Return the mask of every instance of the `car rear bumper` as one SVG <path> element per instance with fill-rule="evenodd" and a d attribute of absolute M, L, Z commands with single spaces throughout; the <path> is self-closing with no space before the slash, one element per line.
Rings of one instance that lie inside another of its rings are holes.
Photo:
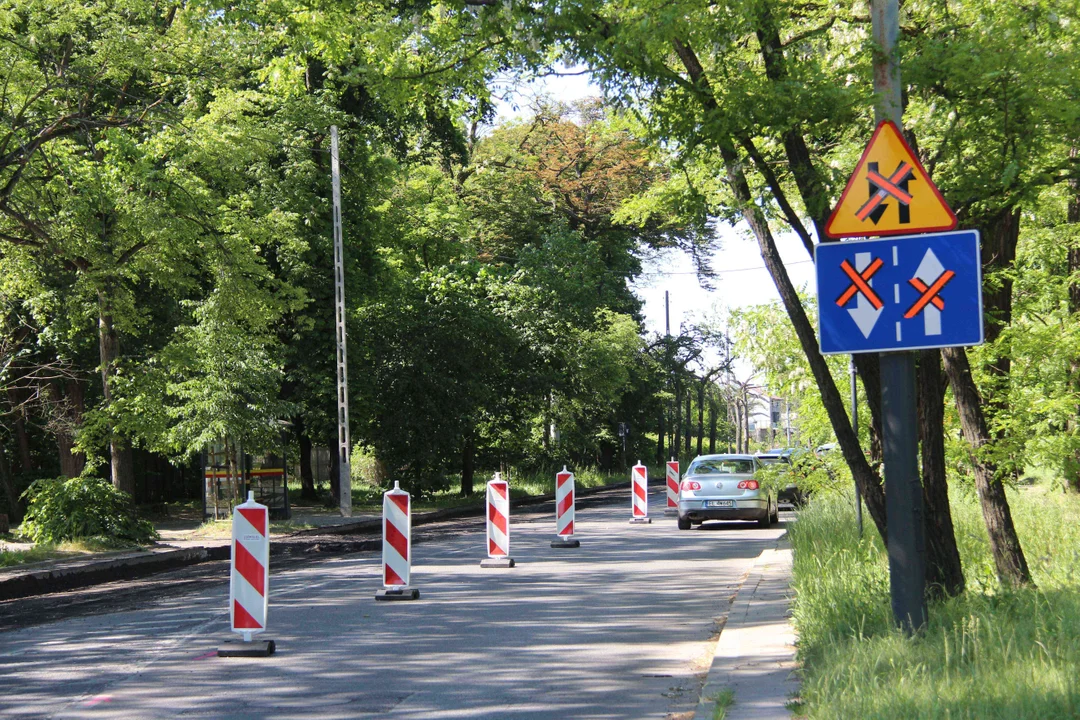
<path fill-rule="evenodd" d="M 712 508 L 704 507 L 707 499 L 679 500 L 679 517 L 694 520 L 761 520 L 769 514 L 768 500 L 764 498 L 747 498 L 745 499 L 733 499 L 734 506 L 730 508 Z"/>

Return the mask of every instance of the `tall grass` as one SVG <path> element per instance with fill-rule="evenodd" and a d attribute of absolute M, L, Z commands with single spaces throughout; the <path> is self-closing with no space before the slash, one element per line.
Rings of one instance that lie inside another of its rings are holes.
<path fill-rule="evenodd" d="M 909 639 L 892 627 L 886 551 L 871 524 L 861 541 L 856 532 L 852 498 L 820 495 L 801 513 L 790 534 L 794 550 L 793 617 L 799 638 L 798 650 L 804 669 L 801 710 L 810 718 L 915 720 L 925 718 L 987 720 L 1080 718 L 1080 498 L 1034 489 L 1008 493 L 1017 528 L 1038 589 L 1006 590 L 997 585 L 978 502 L 971 493 L 954 492 L 953 514 L 968 590 L 963 596 L 931 604 L 929 625 L 923 634 Z"/>

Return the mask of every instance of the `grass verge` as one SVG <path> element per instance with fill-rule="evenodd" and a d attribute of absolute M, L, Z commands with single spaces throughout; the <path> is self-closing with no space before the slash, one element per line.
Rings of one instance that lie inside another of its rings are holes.
<path fill-rule="evenodd" d="M 870 524 L 862 540 L 856 535 L 853 502 L 849 496 L 816 497 L 789 531 L 794 552 L 793 617 L 799 639 L 799 656 L 804 668 L 799 710 L 808 718 L 995 720 L 1080 718 L 1080 522 L 1080 499 L 1036 487 L 1008 493 L 1017 528 L 1038 589 L 1006 590 L 997 585 L 978 502 L 971 494 L 954 491 L 953 514 L 968 590 L 964 595 L 931 605 L 929 625 L 922 635 L 908 639 L 892 627 L 887 559 L 880 539 Z"/>
<path fill-rule="evenodd" d="M 413 512 L 421 512 L 474 505 L 483 501 L 484 486 L 491 476 L 478 472 L 475 481 L 475 492 L 470 496 L 462 496 L 460 492 L 460 479 L 455 479 L 447 489 L 413 500 Z M 532 497 L 555 493 L 555 472 L 525 474 L 511 473 L 509 479 L 512 498 Z M 354 513 L 381 513 L 383 488 L 360 483 L 355 480 L 352 489 Z M 588 468 L 575 471 L 575 484 L 578 489 L 598 487 L 629 481 L 629 472 L 618 471 L 608 472 Z"/>
<path fill-rule="evenodd" d="M 73 559 L 87 554 L 137 549 L 139 546 L 101 538 L 88 538 L 60 543 L 42 543 L 28 549 L 0 549 L 0 568 L 12 567 L 26 564 L 51 560 Z"/>

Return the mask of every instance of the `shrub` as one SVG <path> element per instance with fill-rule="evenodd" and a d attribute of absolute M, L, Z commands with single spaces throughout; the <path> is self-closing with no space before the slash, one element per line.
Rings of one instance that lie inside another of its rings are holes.
<path fill-rule="evenodd" d="M 140 544 L 145 544 L 157 538 L 157 534 L 150 522 L 139 519 L 128 495 L 117 490 L 104 479 L 91 477 L 80 477 L 71 479 L 61 478 L 36 480 L 22 496 L 27 502 L 27 511 L 20 529 L 21 533 L 37 543 L 48 542 L 54 543 L 83 538 L 106 538 Z"/>

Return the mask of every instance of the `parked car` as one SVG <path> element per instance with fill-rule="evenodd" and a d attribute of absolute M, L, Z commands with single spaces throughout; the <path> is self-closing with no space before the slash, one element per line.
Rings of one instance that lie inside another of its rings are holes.
<path fill-rule="evenodd" d="M 804 504 L 806 500 L 806 494 L 799 489 L 793 481 L 784 486 L 778 493 L 778 504 L 794 509 Z M 777 463 L 791 464 L 793 453 L 798 449 L 788 448 L 774 448 L 767 452 L 755 454 L 755 459 L 762 465 L 771 465 Z"/>
<path fill-rule="evenodd" d="M 699 456 L 692 461 L 681 483 L 678 511 L 678 526 L 680 530 L 686 530 L 707 520 L 746 520 L 757 521 L 760 527 L 768 527 L 778 520 L 778 506 L 776 500 L 759 487 L 759 482 L 753 477 L 759 466 L 753 455 L 720 454 Z"/>

